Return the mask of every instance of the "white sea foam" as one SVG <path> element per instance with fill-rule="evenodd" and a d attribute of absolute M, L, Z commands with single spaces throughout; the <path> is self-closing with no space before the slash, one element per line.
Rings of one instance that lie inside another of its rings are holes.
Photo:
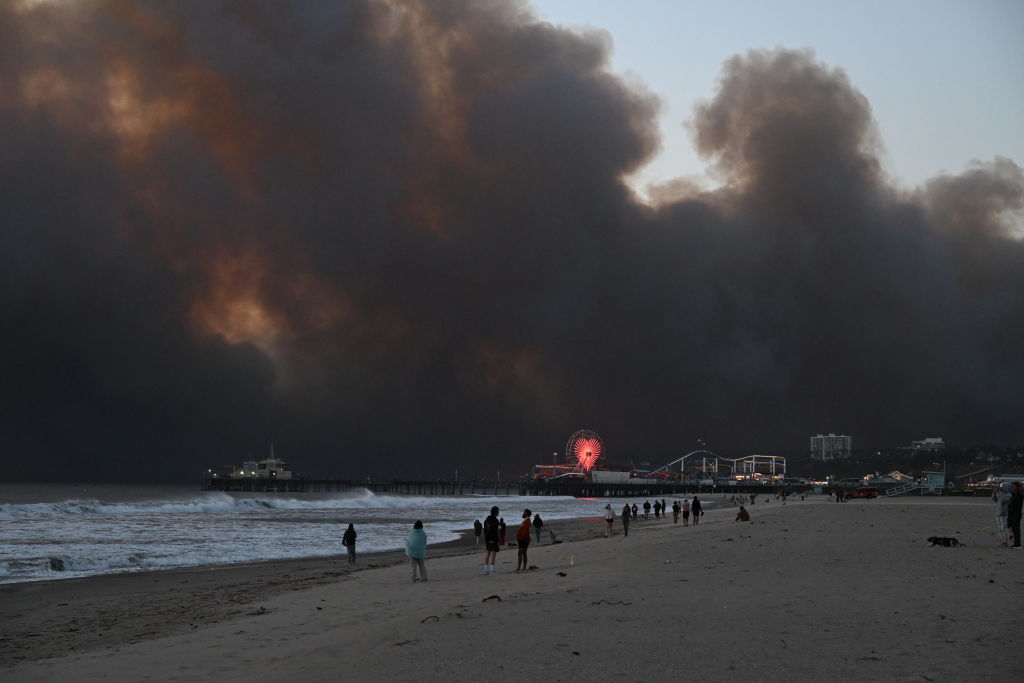
<path fill-rule="evenodd" d="M 180 488 L 154 487 L 82 487 L 39 490 L 35 501 L 21 488 L 11 493 L 0 484 L 0 496 L 22 502 L 0 504 L 0 516 L 4 529 L 4 542 L 0 547 L 0 583 L 86 576 L 98 574 L 341 554 L 340 536 L 349 522 L 355 523 L 359 535 L 357 545 L 360 552 L 401 549 L 414 520 L 423 520 L 431 544 L 455 539 L 477 519 L 483 520 L 492 505 L 498 505 L 509 524 L 517 523 L 524 507 L 543 514 L 547 530 L 558 531 L 558 519 L 599 516 L 607 500 L 563 497 L 497 497 L 479 496 L 441 497 L 378 495 L 364 489 L 338 494 L 301 494 L 193 492 Z M 84 493 L 80 498 L 60 498 L 69 494 Z M 616 500 L 617 511 L 626 500 Z M 629 499 L 641 506 L 644 499 Z"/>
<path fill-rule="evenodd" d="M 320 510 L 435 509 L 450 506 L 462 508 L 468 503 L 470 497 L 434 497 L 387 495 L 377 495 L 366 489 L 360 489 L 356 492 L 309 499 L 298 499 L 280 494 L 239 494 L 235 496 L 219 492 L 211 492 L 192 499 L 116 502 L 93 500 L 70 500 L 52 503 L 0 504 L 0 520 L 77 515 L 143 515 L 173 513 L 208 513 L 271 509 L 278 510 Z M 538 501 L 536 497 L 517 497 L 495 498 L 505 506 Z M 569 497 L 549 497 L 544 500 L 574 500 Z"/>

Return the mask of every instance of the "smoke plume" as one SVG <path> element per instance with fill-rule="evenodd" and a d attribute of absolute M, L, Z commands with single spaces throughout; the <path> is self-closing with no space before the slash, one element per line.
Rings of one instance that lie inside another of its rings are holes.
<path fill-rule="evenodd" d="M 805 447 L 807 436 L 824 430 L 852 434 L 857 445 L 895 445 L 938 434 L 955 443 L 1023 440 L 1024 378 L 1024 172 L 1003 157 L 905 191 L 884 175 L 869 103 L 841 71 L 820 63 L 810 51 L 754 50 L 726 62 L 714 98 L 697 106 L 692 123 L 695 143 L 720 184 L 711 192 L 676 182 L 654 192 L 655 204 L 640 202 L 622 180 L 657 151 L 657 97 L 609 73 L 607 35 L 574 33 L 537 21 L 527 6 L 505 0 L 449 2 L 367 0 L 326 5 L 235 1 L 181 2 L 0 2 L 0 304 L 6 331 L 0 338 L 0 409 L 6 474 L 13 479 L 189 479 L 204 467 L 262 453 L 273 434 L 280 453 L 306 474 L 353 477 L 514 474 L 549 458 L 579 426 L 601 432 L 610 456 L 662 462 L 682 454 L 700 437 L 719 451 L 741 454 Z"/>

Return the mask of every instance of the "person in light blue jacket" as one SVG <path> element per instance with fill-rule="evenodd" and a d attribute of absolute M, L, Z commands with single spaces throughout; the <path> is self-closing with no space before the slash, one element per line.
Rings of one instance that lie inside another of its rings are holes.
<path fill-rule="evenodd" d="M 1010 482 L 1003 482 L 994 487 L 993 500 L 997 504 L 996 519 L 996 527 L 1001 547 L 1009 547 L 1008 523 L 1009 505 L 1011 497 L 1011 487 Z"/>
<path fill-rule="evenodd" d="M 427 540 L 422 521 L 417 520 L 414 525 L 413 529 L 408 536 L 405 543 L 406 552 L 406 556 L 410 558 L 412 570 L 412 581 L 415 582 L 419 580 L 427 581 L 427 574 L 425 564 L 427 545 Z"/>

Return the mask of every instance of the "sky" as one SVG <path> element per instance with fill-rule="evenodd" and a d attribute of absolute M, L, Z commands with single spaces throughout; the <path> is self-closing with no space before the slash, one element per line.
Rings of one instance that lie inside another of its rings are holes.
<path fill-rule="evenodd" d="M 811 48 L 822 61 L 844 70 L 869 100 L 884 144 L 882 159 L 894 182 L 913 187 L 940 173 L 960 173 L 972 161 L 1002 155 L 1020 161 L 1024 156 L 1024 89 L 1018 85 L 1024 73 L 1024 47 L 1018 27 L 1024 26 L 1024 4 L 1011 0 L 905 0 L 846 3 L 801 0 L 697 2 L 692 0 L 649 0 L 632 4 L 610 0 L 536 0 L 533 5 L 541 19 L 579 31 L 605 31 L 613 43 L 610 66 L 614 72 L 640 80 L 663 100 L 659 122 L 663 150 L 629 180 L 641 194 L 647 185 L 686 175 L 713 186 L 687 128 L 695 103 L 713 96 L 719 70 L 725 59 L 751 48 Z"/>
<path fill-rule="evenodd" d="M 612 14 L 617 5 L 593 3 L 593 32 L 564 27 L 554 7 L 499 0 L 357 0 L 341 3 L 0 0 L 0 378 L 1 467 L 15 481 L 196 481 L 201 471 L 274 451 L 303 475 L 335 478 L 473 476 L 528 472 L 584 427 L 600 433 L 609 459 L 661 465 L 704 443 L 725 456 L 803 451 L 814 433 L 850 434 L 855 448 L 892 447 L 935 436 L 955 445 L 1024 444 L 1024 236 L 1024 177 L 1020 148 L 1020 48 L 1004 39 L 1020 11 L 1008 4 L 861 4 L 865 15 L 825 18 L 782 3 L 771 17 L 731 4 L 719 19 L 686 2 L 688 15 L 646 24 Z M 687 46 L 689 53 L 657 54 L 658 45 Z"/>

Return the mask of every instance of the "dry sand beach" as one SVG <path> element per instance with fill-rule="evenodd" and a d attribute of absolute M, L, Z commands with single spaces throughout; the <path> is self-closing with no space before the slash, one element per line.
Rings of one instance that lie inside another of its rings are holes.
<path fill-rule="evenodd" d="M 685 528 L 668 520 L 634 523 L 626 539 L 617 520 L 615 537 L 605 540 L 599 519 L 558 523 L 562 543 L 530 548 L 531 572 L 516 575 L 514 549 L 502 550 L 494 577 L 482 574 L 482 552 L 466 549 L 471 539 L 431 550 L 428 583 L 411 583 L 408 566 L 397 553 L 362 557 L 359 571 L 350 571 L 343 558 L 286 561 L 231 568 L 143 573 L 44 583 L 7 585 L 0 589 L 0 677 L 5 681 L 244 681 L 377 681 L 651 681 L 671 676 L 691 681 L 1021 681 L 1019 601 L 1024 595 L 1024 554 L 995 546 L 993 505 L 985 499 L 882 499 L 833 505 L 816 496 L 805 502 L 760 502 L 751 508 L 752 523 L 734 523 L 734 508 L 710 509 L 700 526 Z M 956 535 L 966 548 L 927 547 L 926 537 Z"/>

